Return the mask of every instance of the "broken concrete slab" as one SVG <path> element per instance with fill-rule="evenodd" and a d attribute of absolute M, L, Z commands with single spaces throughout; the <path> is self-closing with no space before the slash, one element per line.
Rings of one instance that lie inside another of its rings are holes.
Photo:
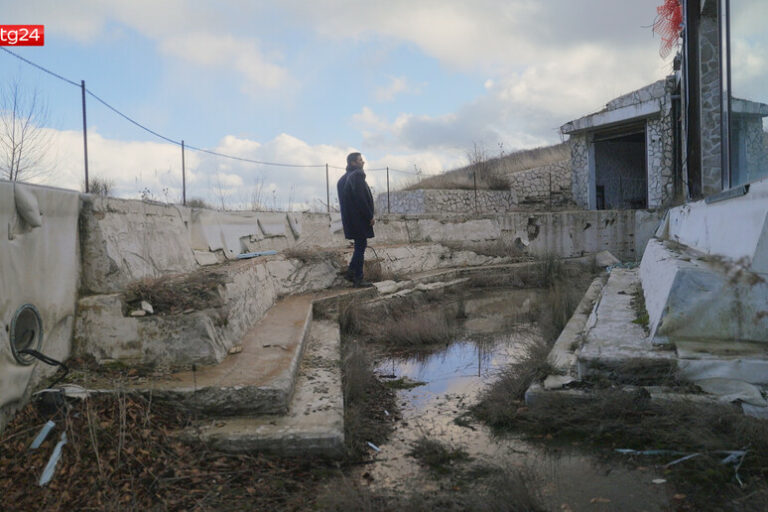
<path fill-rule="evenodd" d="M 651 334 L 657 341 L 695 340 L 712 342 L 739 341 L 768 342 L 768 313 L 765 305 L 768 301 L 768 282 L 758 274 L 751 272 L 736 262 L 704 255 L 680 245 L 653 239 L 649 243 L 640 267 L 640 272 L 650 324 Z"/>
<path fill-rule="evenodd" d="M 189 429 L 183 434 L 185 438 L 202 441 L 215 449 L 235 453 L 259 451 L 288 456 L 308 455 L 336 458 L 344 456 L 344 411 L 341 366 L 340 334 L 337 322 L 325 321 L 313 321 L 305 355 L 299 370 L 295 393 L 288 412 L 281 416 L 268 416 L 221 418 L 210 420 Z"/>
<path fill-rule="evenodd" d="M 752 384 L 737 379 L 721 378 L 710 378 L 693 381 L 705 392 L 717 396 L 718 400 L 727 403 L 738 401 L 759 407 L 768 407 L 768 403 L 762 395 L 760 388 Z"/>

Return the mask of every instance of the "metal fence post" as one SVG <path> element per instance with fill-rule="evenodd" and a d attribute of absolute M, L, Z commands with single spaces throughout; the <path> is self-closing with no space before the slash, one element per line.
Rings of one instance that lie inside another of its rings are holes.
<path fill-rule="evenodd" d="M 327 212 L 330 213 L 330 197 L 329 176 L 329 167 L 328 163 L 325 164 L 326 176 L 326 181 L 327 203 Z"/>
<path fill-rule="evenodd" d="M 387 212 L 391 214 L 390 201 L 390 191 L 389 172 L 389 168 L 387 165 L 386 169 L 387 183 Z"/>
<path fill-rule="evenodd" d="M 89 178 L 88 161 L 87 138 L 87 127 L 86 104 L 86 92 L 85 81 L 81 79 L 82 108 L 83 120 L 83 130 L 84 152 L 84 159 L 85 181 L 85 193 L 89 193 Z"/>
<path fill-rule="evenodd" d="M 186 207 L 186 191 L 185 168 L 185 145 L 184 140 L 181 141 L 182 161 L 182 204 Z"/>

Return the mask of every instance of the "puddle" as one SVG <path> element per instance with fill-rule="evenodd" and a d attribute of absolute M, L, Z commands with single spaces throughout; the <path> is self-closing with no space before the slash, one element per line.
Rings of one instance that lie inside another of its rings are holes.
<path fill-rule="evenodd" d="M 429 491 L 443 487 L 447 482 L 432 475 L 407 454 L 415 441 L 423 437 L 465 450 L 473 459 L 463 464 L 526 469 L 534 475 L 547 507 L 552 510 L 637 511 L 667 510 L 669 502 L 666 487 L 651 482 L 660 476 L 652 469 L 628 469 L 619 465 L 606 466 L 598 463 L 596 458 L 577 453 L 575 449 L 546 450 L 543 446 L 526 441 L 515 436 L 497 437 L 484 425 L 466 414 L 484 388 L 499 370 L 519 356 L 525 345 L 540 336 L 538 328 L 529 321 L 536 305 L 540 292 L 535 290 L 485 291 L 464 299 L 464 310 L 467 315 L 462 334 L 445 347 L 429 354 L 383 357 L 375 367 L 380 377 L 409 379 L 426 383 L 421 386 L 396 392 L 401 416 L 389 441 L 375 455 L 375 461 L 363 469 L 372 488 Z M 453 421 L 462 416 L 461 426 Z"/>

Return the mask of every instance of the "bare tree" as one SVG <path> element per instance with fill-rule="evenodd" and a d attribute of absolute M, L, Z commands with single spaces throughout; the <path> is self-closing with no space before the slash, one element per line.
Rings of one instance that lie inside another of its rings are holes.
<path fill-rule="evenodd" d="M 0 92 L 0 177 L 13 181 L 27 181 L 49 173 L 53 170 L 42 163 L 50 146 L 50 134 L 43 128 L 48 118 L 47 108 L 36 90 L 28 91 L 24 90 L 17 80 L 2 88 Z"/>

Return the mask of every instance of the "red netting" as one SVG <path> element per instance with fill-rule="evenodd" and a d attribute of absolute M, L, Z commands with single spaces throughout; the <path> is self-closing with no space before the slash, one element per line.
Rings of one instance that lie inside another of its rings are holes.
<path fill-rule="evenodd" d="M 664 0 L 664 4 L 657 8 L 657 17 L 653 26 L 653 31 L 661 36 L 662 42 L 660 50 L 660 54 L 662 58 L 666 58 L 674 46 L 681 33 L 683 20 L 682 8 L 680 0 Z"/>

